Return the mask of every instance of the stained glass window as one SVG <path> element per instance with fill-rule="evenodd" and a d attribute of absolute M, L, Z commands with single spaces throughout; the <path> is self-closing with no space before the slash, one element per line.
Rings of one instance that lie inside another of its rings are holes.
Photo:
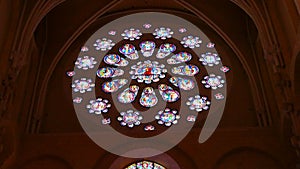
<path fill-rule="evenodd" d="M 132 26 L 120 29 L 105 30 L 105 36 L 98 37 L 93 40 L 92 44 L 86 44 L 81 47 L 80 54 L 74 63 L 74 70 L 67 70 L 66 73 L 68 77 L 76 77 L 78 71 L 95 72 L 96 80 L 88 78 L 82 77 L 75 79 L 72 84 L 73 91 L 78 94 L 73 99 L 73 103 L 78 105 L 86 103 L 85 107 L 90 114 L 103 114 L 107 115 L 116 114 L 114 118 L 107 116 L 100 121 L 104 125 L 109 125 L 116 122 L 121 126 L 131 128 L 141 126 L 145 132 L 153 131 L 160 127 L 169 127 L 178 123 L 182 120 L 188 122 L 195 122 L 198 117 L 194 114 L 186 113 L 181 115 L 179 109 L 172 107 L 168 107 L 168 104 L 183 102 L 182 106 L 186 106 L 190 112 L 199 112 L 209 110 L 212 98 L 219 101 L 219 102 L 225 98 L 224 94 L 218 90 L 225 85 L 225 77 L 220 75 L 229 71 L 230 67 L 221 65 L 221 58 L 215 49 L 215 43 L 202 39 L 200 35 L 193 35 L 189 33 L 189 29 L 181 26 L 175 28 L 171 26 L 159 25 L 152 23 L 145 22 L 138 26 Z M 153 120 L 156 124 L 143 121 L 143 113 L 139 111 L 130 109 L 110 113 L 111 109 L 115 110 L 113 100 L 123 105 L 138 104 L 143 109 L 150 109 L 155 106 L 161 101 L 166 103 L 167 106 L 154 113 Z M 144 161 L 127 166 L 126 169 L 143 168 L 153 168 L 160 169 L 165 168 L 158 164 L 146 161 Z M 90 93 L 94 90 L 101 90 L 101 96 L 96 99 L 85 99 L 83 94 Z M 192 94 L 195 89 L 208 90 L 217 91 L 210 97 L 204 94 Z M 206 69 L 211 69 L 216 68 L 213 73 L 207 73 Z M 200 52 L 194 52 L 195 49 L 201 49 Z M 189 97 L 183 97 L 184 91 Z M 118 43 L 115 38 L 120 38 Z M 175 36 L 180 36 L 180 38 L 175 38 Z"/>
<path fill-rule="evenodd" d="M 123 169 L 166 169 L 166 168 L 159 164 L 154 162 L 148 161 L 141 161 L 139 162 L 138 162 L 131 164 L 128 166 Z"/>

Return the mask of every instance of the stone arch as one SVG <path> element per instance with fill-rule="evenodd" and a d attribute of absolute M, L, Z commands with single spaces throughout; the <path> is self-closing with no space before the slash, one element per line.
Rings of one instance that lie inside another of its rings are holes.
<path fill-rule="evenodd" d="M 296 57 L 295 61 L 294 70 L 294 89 L 296 97 L 296 101 L 299 101 L 300 99 L 300 52 L 299 52 Z"/>
<path fill-rule="evenodd" d="M 51 155 L 42 155 L 29 160 L 30 161 L 25 162 L 22 166 L 19 167 L 22 169 L 42 169 L 40 168 L 47 169 L 72 169 L 73 167 L 65 160 L 59 157 Z"/>
<path fill-rule="evenodd" d="M 100 157 L 92 169 L 99 169 L 106 168 L 108 169 L 123 168 L 133 163 L 144 160 L 154 162 L 160 164 L 168 169 L 192 168 L 199 168 L 196 164 L 192 159 L 185 151 L 180 148 L 176 146 L 170 150 L 169 151 L 156 156 L 145 158 L 130 158 L 119 156 L 109 153 L 107 153 Z"/>
<path fill-rule="evenodd" d="M 280 162 L 276 159 L 267 153 L 263 151 L 254 148 L 246 147 L 241 147 L 232 150 L 224 155 L 220 158 L 217 161 L 213 169 L 220 169 L 235 168 L 240 169 L 238 168 L 245 169 L 254 169 L 252 168 L 259 169 L 267 169 L 265 168 L 272 169 L 282 169 L 284 168 Z"/>

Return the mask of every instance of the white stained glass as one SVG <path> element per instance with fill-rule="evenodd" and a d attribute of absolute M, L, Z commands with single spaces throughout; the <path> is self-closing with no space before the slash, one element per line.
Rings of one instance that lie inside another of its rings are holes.
<path fill-rule="evenodd" d="M 112 36 L 116 35 L 116 31 L 112 30 L 107 33 Z"/>
<path fill-rule="evenodd" d="M 73 103 L 77 103 L 78 104 L 82 102 L 83 98 L 81 97 L 76 97 L 73 99 Z"/>
<path fill-rule="evenodd" d="M 170 58 L 167 60 L 167 63 L 172 65 L 174 64 L 178 64 L 190 61 L 192 59 L 192 55 L 190 53 L 184 52 L 179 52 L 178 54 L 174 55 Z"/>
<path fill-rule="evenodd" d="M 186 65 L 175 67 L 172 68 L 172 73 L 180 75 L 193 76 L 197 74 L 198 72 L 199 74 L 199 69 L 196 65 L 188 64 L 190 65 Z"/>
<path fill-rule="evenodd" d="M 124 169 L 166 169 L 166 168 L 159 164 L 154 162 L 143 160 L 145 161 L 141 161 L 131 164 Z"/>
<path fill-rule="evenodd" d="M 226 82 L 220 77 L 222 76 L 217 76 L 214 74 L 210 74 L 209 76 L 205 76 L 203 80 L 202 81 L 202 85 L 203 83 L 206 88 L 210 88 L 215 90 L 215 89 L 223 87 L 223 84 Z"/>
<path fill-rule="evenodd" d="M 119 52 L 124 55 L 128 58 L 132 60 L 135 60 L 139 58 L 138 52 L 137 51 L 134 45 L 130 44 L 126 44 L 124 45 L 119 48 Z"/>
<path fill-rule="evenodd" d="M 81 48 L 81 52 L 85 52 L 89 51 L 89 48 L 86 46 L 84 46 Z"/>
<path fill-rule="evenodd" d="M 146 125 L 144 128 L 145 131 L 154 131 L 155 129 L 156 128 L 152 125 Z"/>
<path fill-rule="evenodd" d="M 215 46 L 215 44 L 211 42 L 208 42 L 206 46 L 208 48 L 214 48 Z"/>
<path fill-rule="evenodd" d="M 196 120 L 196 116 L 194 115 L 188 115 L 187 117 L 187 121 L 190 122 L 195 122 Z"/>
<path fill-rule="evenodd" d="M 136 39 L 140 39 L 140 37 L 142 34 L 139 29 L 130 28 L 128 31 L 128 29 L 124 30 L 124 32 L 120 35 L 122 35 L 124 39 L 130 39 L 128 40 L 132 41 Z"/>
<path fill-rule="evenodd" d="M 190 97 L 186 103 L 189 107 L 190 110 L 194 110 L 198 112 L 200 112 L 204 110 L 208 110 L 210 103 L 211 102 L 207 100 L 207 97 L 202 97 L 199 95 L 197 95 L 193 97 Z"/>
<path fill-rule="evenodd" d="M 230 68 L 226 66 L 222 66 L 220 69 L 221 71 L 225 73 L 229 71 L 230 69 Z"/>
<path fill-rule="evenodd" d="M 112 93 L 117 91 L 117 90 L 121 88 L 126 84 L 127 84 L 128 80 L 126 79 L 116 79 L 108 82 L 104 82 L 102 85 L 102 90 L 107 93 Z"/>
<path fill-rule="evenodd" d="M 95 43 L 94 44 L 95 49 L 97 50 L 106 51 L 112 49 L 112 48 L 115 44 L 112 40 L 105 38 L 101 38 L 103 39 L 97 39 Z"/>
<path fill-rule="evenodd" d="M 164 101 L 169 102 L 177 102 L 175 101 L 179 100 L 180 96 L 179 92 L 175 90 L 171 87 L 165 84 L 160 84 L 158 87 L 160 94 L 162 97 Z"/>
<path fill-rule="evenodd" d="M 162 59 L 174 52 L 176 50 L 176 46 L 173 44 L 167 43 L 163 43 L 165 44 L 161 44 L 158 51 L 156 55 L 157 58 Z"/>
<path fill-rule="evenodd" d="M 134 101 L 138 93 L 139 87 L 136 85 L 131 85 L 130 87 L 126 89 L 118 95 L 118 101 L 125 104 L 128 103 L 130 103 Z"/>
<path fill-rule="evenodd" d="M 143 62 L 139 62 L 135 65 L 131 66 L 131 68 L 132 70 L 128 73 L 132 75 L 131 78 L 133 79 L 137 79 L 138 82 L 143 83 L 149 84 L 153 82 L 158 82 L 159 80 L 160 79 L 165 78 L 165 74 L 167 71 L 167 69 L 163 68 L 166 66 L 155 61 L 154 61 L 147 60 Z"/>
<path fill-rule="evenodd" d="M 76 74 L 75 71 L 68 71 L 66 72 L 67 76 L 72 77 Z"/>
<path fill-rule="evenodd" d="M 120 116 L 116 119 L 121 122 L 119 123 L 123 126 L 127 126 L 131 128 L 135 126 L 136 125 L 140 125 L 143 118 L 138 111 L 128 110 L 125 112 L 120 112 Z"/>
<path fill-rule="evenodd" d="M 120 76 L 124 74 L 124 71 L 121 69 L 109 67 L 106 67 L 98 69 L 96 73 L 99 78 L 110 78 Z"/>
<path fill-rule="evenodd" d="M 142 26 L 146 29 L 148 29 L 152 27 L 152 25 L 151 24 L 147 23 Z"/>
<path fill-rule="evenodd" d="M 154 89 L 151 87 L 145 87 L 141 95 L 140 102 L 141 105 L 145 107 L 152 107 L 156 105 L 158 101 L 158 97 L 157 99 Z"/>
<path fill-rule="evenodd" d="M 212 66 L 217 65 L 219 64 L 221 59 L 220 58 L 217 53 L 216 53 L 206 52 L 208 53 L 201 54 L 201 58 L 198 60 L 202 62 L 202 64 L 206 66 L 206 65 L 211 67 Z"/>
<path fill-rule="evenodd" d="M 179 77 L 171 77 L 169 80 L 173 85 L 180 88 L 180 89 L 187 90 L 192 90 L 195 86 L 195 82 L 193 80 Z"/>
<path fill-rule="evenodd" d="M 184 37 L 180 43 L 183 44 L 184 47 L 194 49 L 192 48 L 200 47 L 200 45 L 202 42 L 199 37 L 189 36 L 185 36 L 187 37 Z"/>
<path fill-rule="evenodd" d="M 101 114 L 102 113 L 107 113 L 109 108 L 111 107 L 111 105 L 107 99 L 97 98 L 99 99 L 94 100 L 90 100 L 89 104 L 85 107 L 89 110 L 89 113 Z"/>
<path fill-rule="evenodd" d="M 218 93 L 214 95 L 217 100 L 221 100 L 225 98 L 225 97 L 222 93 Z"/>
<path fill-rule="evenodd" d="M 95 84 L 91 82 L 93 81 L 90 79 L 82 78 L 80 79 L 75 80 L 73 84 L 72 85 L 73 91 L 76 92 L 84 93 L 88 91 L 92 91 L 92 88 L 95 87 Z"/>
<path fill-rule="evenodd" d="M 140 46 L 141 50 L 141 54 L 142 53 L 144 57 L 148 57 L 152 56 L 153 53 L 156 45 L 155 44 L 153 41 L 145 41 L 141 42 L 139 46 Z"/>
<path fill-rule="evenodd" d="M 110 65 L 119 66 L 123 66 L 123 67 L 128 65 L 129 63 L 128 61 L 116 54 L 107 54 L 109 55 L 105 55 L 103 60 L 104 60 L 105 63 Z"/>
<path fill-rule="evenodd" d="M 158 124 L 164 124 L 166 126 L 171 126 L 173 124 L 177 124 L 180 117 L 177 113 L 177 110 L 172 110 L 168 108 L 167 108 L 164 110 L 159 111 L 155 117 L 156 120 L 158 120 Z"/>
<path fill-rule="evenodd" d="M 169 38 L 171 38 L 174 32 L 169 28 L 161 27 L 160 28 L 156 28 L 154 33 L 152 34 L 156 37 L 154 38 L 160 39 L 164 39 L 162 40 Z"/>
<path fill-rule="evenodd" d="M 187 31 L 187 29 L 185 28 L 179 28 L 178 32 L 179 31 L 181 33 L 183 33 Z"/>
<path fill-rule="evenodd" d="M 76 65 L 78 69 L 82 69 L 85 70 L 94 68 L 94 66 L 97 62 L 94 57 L 84 56 L 82 57 L 78 57 L 76 63 L 75 61 L 75 65 Z"/>

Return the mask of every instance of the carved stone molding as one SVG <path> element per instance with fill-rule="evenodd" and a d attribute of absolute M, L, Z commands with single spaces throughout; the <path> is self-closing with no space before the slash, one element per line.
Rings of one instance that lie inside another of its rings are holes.
<path fill-rule="evenodd" d="M 291 142 L 294 147 L 295 147 L 297 155 L 300 156 L 300 137 L 298 136 L 294 136 L 291 138 Z"/>
<path fill-rule="evenodd" d="M 19 52 L 14 51 L 16 52 L 11 52 L 11 54 L 9 58 L 10 63 L 9 67 L 10 67 L 7 72 L 7 74 L 2 80 L 0 90 L 0 105 L 1 109 L 0 112 L 0 116 L 3 118 L 9 118 L 11 117 L 7 117 L 7 113 L 12 102 L 14 96 L 15 86 L 16 85 L 15 82 L 17 79 L 21 70 L 23 67 L 25 62 L 24 57 L 24 55 Z"/>
<path fill-rule="evenodd" d="M 5 122 L 1 121 L 0 122 L 0 168 L 3 169 L 1 168 L 5 169 L 12 165 L 14 157 L 16 144 L 15 144 L 13 130 L 11 127 L 11 126 L 6 125 Z"/>
<path fill-rule="evenodd" d="M 230 0 L 244 10 L 253 20 L 256 25 L 262 45 L 264 49 L 264 56 L 267 61 L 273 65 L 277 67 L 284 67 L 285 63 L 281 53 L 278 41 L 272 21 L 271 17 L 270 17 L 266 2 L 265 1 L 245 0 L 247 1 L 237 0 Z"/>

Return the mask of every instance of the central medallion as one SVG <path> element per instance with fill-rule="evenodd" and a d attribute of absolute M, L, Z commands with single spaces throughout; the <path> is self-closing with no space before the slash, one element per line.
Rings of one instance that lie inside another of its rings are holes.
<path fill-rule="evenodd" d="M 165 69 L 165 65 L 164 64 L 160 64 L 158 63 L 160 62 L 147 60 L 143 62 L 139 62 L 135 65 L 131 66 L 131 70 L 132 69 L 129 73 L 131 74 L 131 78 L 134 79 L 136 79 L 138 82 L 143 83 L 149 84 L 153 82 L 158 82 L 160 78 L 164 78 L 167 71 L 167 69 Z"/>

